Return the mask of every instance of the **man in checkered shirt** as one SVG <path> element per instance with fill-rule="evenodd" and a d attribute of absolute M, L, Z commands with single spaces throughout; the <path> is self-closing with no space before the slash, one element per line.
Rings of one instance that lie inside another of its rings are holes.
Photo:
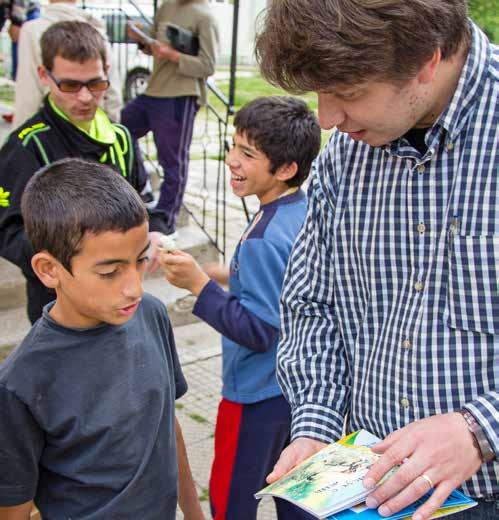
<path fill-rule="evenodd" d="M 412 518 L 426 520 L 458 486 L 480 503 L 461 518 L 496 518 L 499 512 L 498 465 L 499 298 L 498 105 L 499 51 L 467 16 L 466 0 L 272 0 L 257 38 L 256 51 L 264 77 L 290 91 L 313 91 L 318 93 L 320 126 L 334 131 L 316 162 L 310 183 L 308 215 L 290 258 L 282 296 L 278 378 L 293 411 L 292 441 L 267 479 L 271 482 L 342 433 L 364 428 L 384 439 L 375 449 L 381 456 L 363 480 L 366 489 L 373 489 L 366 504 L 388 517 L 433 490 Z M 400 468 L 376 488 L 384 474 L 398 464 Z"/>

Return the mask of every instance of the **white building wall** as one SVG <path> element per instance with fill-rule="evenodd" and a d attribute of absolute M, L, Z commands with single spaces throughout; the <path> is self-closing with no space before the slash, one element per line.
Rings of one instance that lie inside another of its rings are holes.
<path fill-rule="evenodd" d="M 267 4 L 267 0 L 241 0 L 239 8 L 238 31 L 238 64 L 254 64 L 254 41 L 257 16 L 264 10 Z M 214 11 L 218 20 L 220 31 L 221 49 L 220 62 L 226 64 L 230 62 L 232 39 L 233 5 L 226 1 L 224 2 L 212 2 Z"/>

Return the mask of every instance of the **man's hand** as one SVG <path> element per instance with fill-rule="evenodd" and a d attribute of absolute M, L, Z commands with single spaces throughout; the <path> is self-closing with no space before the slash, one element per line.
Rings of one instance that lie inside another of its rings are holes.
<path fill-rule="evenodd" d="M 308 438 L 300 437 L 291 442 L 283 451 L 280 456 L 271 473 L 267 476 L 266 480 L 270 484 L 277 480 L 287 473 L 302 461 L 311 456 L 324 447 L 326 444 L 322 442 Z"/>
<path fill-rule="evenodd" d="M 180 53 L 167 43 L 162 42 L 158 42 L 158 44 L 151 47 L 151 51 L 154 56 L 159 59 L 166 60 L 174 63 L 178 63 L 180 58 Z"/>
<path fill-rule="evenodd" d="M 180 250 L 176 250 L 170 253 L 162 252 L 159 259 L 161 267 L 165 274 L 168 281 L 177 287 L 187 289 L 197 297 L 210 279 L 191 255 Z"/>
<path fill-rule="evenodd" d="M 480 452 L 474 445 L 472 436 L 463 417 L 457 412 L 434 416 L 414 422 L 389 435 L 380 443 L 373 447 L 373 451 L 382 455 L 365 476 L 364 483 L 366 488 L 371 489 L 375 487 L 386 473 L 395 466 L 400 465 L 393 475 L 369 495 L 365 505 L 372 508 L 379 507 L 378 512 L 383 516 L 389 516 L 418 500 L 434 486 L 434 491 L 430 498 L 413 514 L 413 520 L 426 520 L 438 509 L 453 490 L 476 473 L 481 464 Z"/>

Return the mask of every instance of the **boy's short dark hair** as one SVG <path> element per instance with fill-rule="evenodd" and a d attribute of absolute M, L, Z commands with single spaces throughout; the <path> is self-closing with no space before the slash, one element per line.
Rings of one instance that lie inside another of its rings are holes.
<path fill-rule="evenodd" d="M 304 101 L 292 97 L 276 96 L 258 98 L 244 105 L 237 113 L 234 120 L 234 124 L 237 133 L 242 134 L 260 151 L 269 159 L 272 173 L 276 172 L 279 167 L 296 162 L 298 167 L 296 175 L 286 182 L 291 187 L 300 186 L 308 176 L 312 162 L 319 152 L 321 141 L 321 131 L 317 118 Z"/>
<path fill-rule="evenodd" d="M 468 22 L 467 0 L 329 0 L 272 0 L 261 20 L 259 33 L 256 38 L 255 50 L 262 74 L 270 82 L 291 92 L 326 91 L 338 84 L 352 85 L 374 80 L 402 84 L 411 79 L 432 56 L 437 49 L 441 49 L 442 59 L 446 60 L 453 56 L 463 44 L 469 45 L 471 36 Z"/>
<path fill-rule="evenodd" d="M 105 165 L 79 159 L 72 158 L 57 161 L 39 170 L 29 181 L 22 196 L 21 208 L 27 235 L 35 252 L 46 251 L 57 259 L 71 273 L 71 259 L 80 252 L 83 238 L 87 232 L 97 234 L 107 231 L 125 232 L 144 223 L 148 217 L 145 207 L 139 196 L 129 183 L 119 174 Z"/>
<path fill-rule="evenodd" d="M 42 35 L 40 42 L 41 49 L 42 65 L 50 71 L 53 67 L 55 57 L 59 56 L 69 61 L 81 63 L 94 59 L 101 59 L 104 68 L 106 65 L 106 43 L 102 35 L 91 25 L 85 22 L 77 21 L 65 21 L 55 23 L 48 28 Z"/>

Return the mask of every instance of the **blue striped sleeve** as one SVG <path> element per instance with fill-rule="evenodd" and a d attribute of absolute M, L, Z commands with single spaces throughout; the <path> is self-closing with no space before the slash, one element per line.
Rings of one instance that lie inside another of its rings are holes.
<path fill-rule="evenodd" d="M 281 338 L 278 350 L 278 379 L 286 397 L 291 402 L 293 418 L 292 438 L 305 436 L 330 443 L 341 436 L 351 385 L 345 350 L 334 313 L 333 273 L 332 251 L 324 244 L 333 242 L 327 238 L 333 232 L 332 209 L 320 188 L 318 178 L 314 174 L 309 194 L 308 213 L 303 227 L 295 243 L 286 274 L 281 302 Z"/>
<path fill-rule="evenodd" d="M 499 395 L 497 391 L 493 391 L 480 397 L 464 406 L 475 418 L 482 428 L 496 456 L 496 459 L 499 458 L 499 444 L 498 440 L 499 424 Z"/>

